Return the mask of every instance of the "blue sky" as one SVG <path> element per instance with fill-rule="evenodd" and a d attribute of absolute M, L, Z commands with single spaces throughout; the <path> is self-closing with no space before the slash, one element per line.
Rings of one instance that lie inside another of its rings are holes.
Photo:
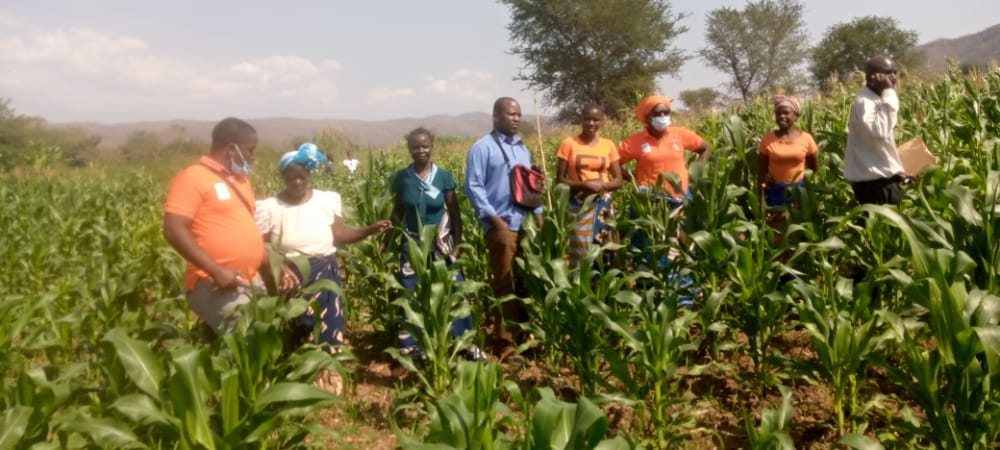
<path fill-rule="evenodd" d="M 229 115 L 250 118 L 275 117 L 381 119 L 488 111 L 494 98 L 505 94 L 519 98 L 526 112 L 532 112 L 533 93 L 513 79 L 522 63 L 509 52 L 507 8 L 490 0 L 359 1 L 321 0 L 276 1 L 186 0 L 161 1 L 123 0 L 4 0 L 0 8 L 0 98 L 10 99 L 18 113 L 41 116 L 55 122 L 87 120 L 105 122 L 175 119 L 213 120 Z M 921 42 L 976 32 L 1000 22 L 1000 0 L 950 0 L 944 9 L 941 2 L 921 0 L 841 0 L 833 1 L 806 1 L 805 21 L 813 44 L 829 26 L 863 15 L 895 16 L 902 27 L 918 31 Z M 726 76 L 706 67 L 694 54 L 703 44 L 705 13 L 720 6 L 743 7 L 744 1 L 674 0 L 674 11 L 690 14 L 681 23 L 690 29 L 675 44 L 692 56 L 677 76 L 659 79 L 660 92 L 673 98 L 682 90 L 724 84 Z"/>

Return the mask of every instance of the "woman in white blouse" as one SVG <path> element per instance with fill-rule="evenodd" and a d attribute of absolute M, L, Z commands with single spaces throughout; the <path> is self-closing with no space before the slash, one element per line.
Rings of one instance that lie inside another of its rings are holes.
<path fill-rule="evenodd" d="M 311 268 L 308 281 L 303 282 L 302 275 L 294 265 L 291 271 L 285 270 L 279 283 L 281 289 L 286 290 L 306 286 L 322 279 L 331 280 L 339 285 L 341 281 L 336 256 L 337 245 L 349 244 L 386 230 L 392 225 L 389 220 L 381 220 L 362 228 L 348 227 L 342 216 L 342 202 L 339 193 L 312 189 L 309 184 L 310 173 L 322 166 L 326 159 L 313 143 L 302 144 L 299 150 L 286 153 L 280 158 L 279 169 L 286 188 L 275 196 L 258 202 L 255 215 L 257 223 L 265 241 L 270 243 L 286 257 L 304 256 L 308 258 Z M 319 338 L 320 342 L 334 346 L 343 345 L 343 300 L 335 292 L 321 291 L 312 298 L 318 302 L 322 324 Z M 316 319 L 310 311 L 300 318 L 299 324 L 307 330 L 312 330 Z"/>

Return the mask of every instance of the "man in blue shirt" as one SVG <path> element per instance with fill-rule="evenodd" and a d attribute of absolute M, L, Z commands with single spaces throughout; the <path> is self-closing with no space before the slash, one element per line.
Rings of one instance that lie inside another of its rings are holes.
<path fill-rule="evenodd" d="M 483 228 L 493 275 L 492 286 L 495 297 L 499 298 L 514 293 L 518 283 L 513 271 L 513 260 L 519 251 L 520 233 L 525 216 L 530 212 L 515 205 L 512 200 L 509 173 L 515 164 L 531 165 L 531 153 L 518 135 L 522 109 L 515 99 L 503 96 L 495 101 L 493 108 L 493 131 L 473 144 L 467 156 L 465 192 Z M 496 355 L 502 358 L 510 355 L 520 339 L 514 336 L 513 331 L 504 325 L 502 321 L 525 322 L 528 318 L 527 310 L 519 300 L 512 300 L 503 303 L 502 311 L 492 311 L 494 335 L 498 351 Z M 541 207 L 533 211 L 540 219 Z"/>

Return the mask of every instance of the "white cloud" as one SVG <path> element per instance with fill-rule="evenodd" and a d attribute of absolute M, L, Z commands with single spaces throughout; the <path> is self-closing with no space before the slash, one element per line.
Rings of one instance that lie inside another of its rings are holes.
<path fill-rule="evenodd" d="M 296 55 L 275 55 L 247 60 L 217 63 L 158 54 L 139 38 L 85 28 L 45 30 L 25 25 L 0 30 L 0 96 L 13 98 L 15 106 L 27 104 L 52 119 L 63 120 L 62 114 L 67 110 L 103 105 L 105 110 L 118 110 L 107 117 L 97 116 L 93 120 L 138 120 L 136 113 L 170 109 L 193 112 L 204 117 L 232 114 L 251 116 L 272 115 L 306 108 L 327 105 L 337 96 L 336 76 L 341 67 L 335 60 L 312 60 Z M 17 18 L 0 15 L 0 25 L 20 24 Z"/>
<path fill-rule="evenodd" d="M 395 88 L 397 89 L 380 87 L 374 89 L 369 92 L 369 99 L 372 101 L 380 101 L 413 97 L 416 95 L 416 91 L 411 88 Z"/>
<path fill-rule="evenodd" d="M 465 68 L 461 68 L 442 78 L 431 76 L 424 77 L 426 88 L 434 93 L 453 96 L 463 99 L 481 101 L 490 99 L 491 95 L 488 91 L 489 83 L 495 78 L 493 74 L 487 71 Z"/>
<path fill-rule="evenodd" d="M 2 12 L 0 12 L 0 26 L 16 27 L 20 27 L 25 26 L 25 23 L 16 17 Z"/>

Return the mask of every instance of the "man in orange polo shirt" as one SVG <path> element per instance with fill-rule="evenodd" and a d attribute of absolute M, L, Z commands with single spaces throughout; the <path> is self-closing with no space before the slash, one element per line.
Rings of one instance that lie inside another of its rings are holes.
<path fill-rule="evenodd" d="M 210 152 L 196 163 L 184 169 L 175 176 L 170 187 L 165 206 L 163 233 L 170 245 L 188 261 L 184 285 L 189 306 L 195 314 L 207 323 L 218 334 L 231 328 L 235 322 L 237 307 L 249 302 L 251 297 L 250 281 L 256 276 L 265 258 L 263 241 L 254 219 L 255 198 L 248 177 L 258 140 L 256 130 L 244 120 L 226 117 L 213 128 Z"/>

